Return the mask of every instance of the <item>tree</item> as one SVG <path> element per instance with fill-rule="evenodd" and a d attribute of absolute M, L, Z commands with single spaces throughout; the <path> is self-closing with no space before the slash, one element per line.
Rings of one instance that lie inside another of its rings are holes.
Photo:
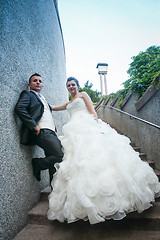
<path fill-rule="evenodd" d="M 90 81 L 88 80 L 84 85 L 84 87 L 83 88 L 79 88 L 79 92 L 85 91 L 90 97 L 92 101 L 92 102 L 96 103 L 99 102 L 100 98 L 100 91 L 99 93 L 96 89 L 95 91 L 91 89 L 93 86 L 93 84 L 88 82 Z"/>
<path fill-rule="evenodd" d="M 126 81 L 123 84 L 125 89 L 131 89 L 132 92 L 136 92 L 139 93 L 139 97 L 143 96 L 142 95 L 149 86 L 152 83 L 156 76 L 160 74 L 160 46 L 150 46 L 145 52 L 141 52 L 136 56 L 134 56 L 130 59 L 133 59 L 133 61 L 130 65 L 130 67 L 127 72 L 130 76 L 130 78 Z"/>

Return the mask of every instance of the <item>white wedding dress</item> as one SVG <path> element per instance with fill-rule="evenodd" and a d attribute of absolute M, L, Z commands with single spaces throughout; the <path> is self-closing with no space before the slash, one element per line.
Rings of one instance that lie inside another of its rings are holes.
<path fill-rule="evenodd" d="M 87 220 L 92 224 L 105 221 L 105 219 L 110 219 L 119 220 L 125 217 L 127 212 L 136 211 L 141 212 L 149 208 L 156 197 L 160 196 L 160 184 L 157 177 L 152 169 L 147 163 L 142 161 L 139 157 L 139 153 L 133 150 L 130 144 L 130 140 L 126 137 L 119 134 L 107 124 L 100 120 L 96 122 L 91 114 L 90 115 L 82 98 L 77 98 L 66 107 L 70 115 L 70 120 L 63 128 L 63 134 L 60 138 L 63 147 L 64 157 L 61 163 L 56 165 L 57 171 L 53 178 L 52 184 L 53 190 L 49 196 L 49 203 L 48 220 L 57 220 L 61 222 L 67 221 L 69 223 L 76 221 L 80 219 Z"/>

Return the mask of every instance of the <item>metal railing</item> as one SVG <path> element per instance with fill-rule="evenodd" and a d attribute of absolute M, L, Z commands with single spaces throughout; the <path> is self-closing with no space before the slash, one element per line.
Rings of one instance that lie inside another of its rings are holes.
<path fill-rule="evenodd" d="M 125 112 L 117 108 L 109 106 L 106 106 L 110 109 L 112 109 L 124 114 L 130 117 L 131 118 L 133 118 L 137 120 L 147 124 L 160 130 L 160 126 L 145 120 L 135 116 L 131 114 Z"/>

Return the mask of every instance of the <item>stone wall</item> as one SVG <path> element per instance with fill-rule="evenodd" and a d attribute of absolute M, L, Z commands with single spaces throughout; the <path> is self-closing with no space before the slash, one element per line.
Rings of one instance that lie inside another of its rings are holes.
<path fill-rule="evenodd" d="M 43 151 L 37 147 L 28 147 L 20 145 L 20 127 L 21 123 L 14 112 L 14 108 L 20 93 L 23 89 L 27 89 L 28 79 L 33 73 L 38 72 L 42 77 L 44 86 L 42 92 L 50 104 L 56 105 L 61 104 L 67 101 L 68 95 L 65 86 L 66 75 L 65 62 L 65 54 L 63 38 L 57 8 L 56 1 L 50 0 L 0 0 L 0 31 L 1 43 L 0 50 L 1 54 L 0 71 L 1 75 L 0 80 L 0 94 L 1 98 L 0 107 L 0 123 L 1 127 L 0 138 L 1 151 L 0 176 L 0 191 L 1 195 L 0 202 L 1 206 L 0 229 L 0 239 L 7 240 L 12 239 L 21 228 L 26 224 L 28 211 L 36 204 L 39 199 L 41 189 L 49 185 L 49 178 L 47 170 L 42 173 L 42 179 L 41 183 L 37 182 L 33 176 L 32 170 L 31 159 L 36 156 L 43 156 Z M 61 128 L 68 118 L 66 111 L 53 113 L 58 130 L 58 134 L 61 134 Z"/>
<path fill-rule="evenodd" d="M 97 111 L 99 119 L 100 118 L 108 123 L 118 131 L 123 134 L 129 137 L 136 145 L 140 147 L 142 152 L 146 153 L 147 159 L 153 161 L 155 164 L 156 168 L 160 170 L 160 153 L 159 149 L 160 145 L 160 129 L 151 126 L 138 120 L 137 120 L 115 110 L 109 108 L 113 102 L 109 101 L 105 106 L 102 103 Z M 149 99 L 148 96 L 152 90 L 150 88 L 141 101 L 137 101 L 137 95 L 129 95 L 128 99 L 122 109 L 125 112 L 160 126 L 160 90 L 156 90 Z M 141 108 L 137 110 L 137 106 L 142 102 L 145 104 L 141 104 Z M 116 107 L 116 100 L 113 107 Z"/>

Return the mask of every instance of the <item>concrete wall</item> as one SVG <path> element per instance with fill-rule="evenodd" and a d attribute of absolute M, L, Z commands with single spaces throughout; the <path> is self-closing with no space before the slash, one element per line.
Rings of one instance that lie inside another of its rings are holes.
<path fill-rule="evenodd" d="M 141 151 L 146 153 L 147 159 L 155 162 L 156 168 L 160 170 L 160 130 L 144 123 L 129 117 L 112 109 L 107 108 L 110 106 L 111 102 L 108 102 L 106 106 L 102 105 L 97 111 L 98 117 L 105 121 L 120 132 L 129 137 L 135 144 L 141 148 Z M 133 115 L 160 126 L 160 90 L 158 90 L 142 108 L 137 111 L 135 105 L 136 100 L 137 102 L 137 96 L 132 95 L 124 106 L 122 110 Z"/>
<path fill-rule="evenodd" d="M 0 143 L 1 147 L 0 180 L 0 209 L 1 213 L 0 222 L 0 239 L 7 240 L 12 239 L 16 234 L 27 222 L 27 213 L 36 203 L 39 199 L 41 189 L 49 185 L 48 171 L 44 171 L 42 175 L 42 179 L 41 183 L 37 182 L 33 176 L 31 163 L 31 159 L 36 156 L 43 156 L 43 151 L 37 147 L 28 147 L 20 145 L 20 121 L 14 113 L 14 108 L 20 93 L 23 89 L 27 89 L 28 79 L 33 73 L 37 72 L 42 75 L 44 87 L 42 92 L 48 101 L 52 104 L 56 105 L 61 104 L 67 101 L 68 95 L 65 86 L 66 75 L 65 62 L 65 53 L 62 33 L 57 10 L 56 1 L 50 0 L 0 0 L 0 31 L 1 43 L 0 50 L 1 54 L 0 71 L 1 75 L 0 80 L 0 95 L 1 99 L 0 104 Z M 61 134 L 61 127 L 67 121 L 68 115 L 64 112 L 57 112 L 53 114 L 58 129 L 58 133 Z"/>

